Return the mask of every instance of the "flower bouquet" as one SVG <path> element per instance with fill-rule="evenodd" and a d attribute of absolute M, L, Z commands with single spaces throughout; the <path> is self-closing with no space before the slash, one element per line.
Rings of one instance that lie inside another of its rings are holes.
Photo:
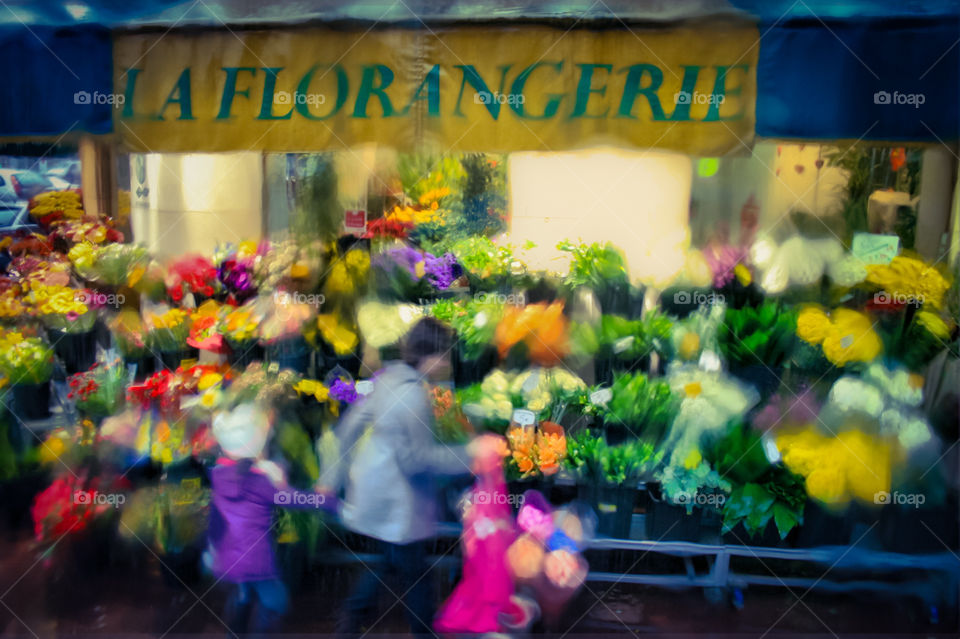
<path fill-rule="evenodd" d="M 228 295 L 228 301 L 240 305 L 256 294 L 255 270 L 258 261 L 268 248 L 267 244 L 258 245 L 253 242 L 243 242 L 234 250 L 229 250 L 216 261 L 218 278 L 221 287 Z"/>
<path fill-rule="evenodd" d="M 190 315 L 184 310 L 177 308 L 170 308 L 161 313 L 147 312 L 145 322 L 147 329 L 147 336 L 146 343 L 149 349 L 157 355 L 159 359 L 158 364 L 167 369 L 175 369 L 185 357 L 189 354 L 187 340 L 190 333 L 191 321 Z"/>
<path fill-rule="evenodd" d="M 114 287 L 133 286 L 143 274 L 150 259 L 146 248 L 130 244 L 116 243 L 94 248 L 89 244 L 78 244 L 71 249 L 69 256 L 78 274 L 85 279 Z"/>
<path fill-rule="evenodd" d="M 453 253 L 447 253 L 438 257 L 401 244 L 385 250 L 374 257 L 372 261 L 373 271 L 378 293 L 383 297 L 416 303 L 434 299 L 450 288 L 462 272 Z"/>
<path fill-rule="evenodd" d="M 354 246 L 346 251 L 342 257 L 334 257 L 323 286 L 323 293 L 325 298 L 335 302 L 354 299 L 363 294 L 366 288 L 371 264 L 369 252 L 361 247 Z"/>
<path fill-rule="evenodd" d="M 435 432 L 437 439 L 441 442 L 451 444 L 464 444 L 474 432 L 473 427 L 464 414 L 461 407 L 458 403 L 454 394 L 450 389 L 439 386 L 431 387 L 430 396 L 432 403 L 436 427 Z"/>
<path fill-rule="evenodd" d="M 524 288 L 529 282 L 528 266 L 515 255 L 512 247 L 507 245 L 498 245 L 485 236 L 474 236 L 455 241 L 450 249 L 464 270 L 472 292 L 496 292 L 509 293 L 516 284 Z"/>
<path fill-rule="evenodd" d="M 196 349 L 219 353 L 224 350 L 224 341 L 220 329 L 220 306 L 213 300 L 208 300 L 192 313 L 189 333 L 187 339 L 187 344 Z"/>
<path fill-rule="evenodd" d="M 109 221 L 92 220 L 87 219 L 83 220 L 63 220 L 54 222 L 49 236 L 52 244 L 65 252 L 68 248 L 80 243 L 98 244 L 122 242 L 124 238 L 123 234 L 112 226 Z"/>
<path fill-rule="evenodd" d="M 596 243 L 588 245 L 583 243 L 576 244 L 568 241 L 564 241 L 557 244 L 559 250 L 570 254 L 571 258 L 568 272 L 564 279 L 564 284 L 570 293 L 580 287 L 585 286 L 593 290 L 604 313 L 613 313 L 621 315 L 630 315 L 632 310 L 632 289 L 625 259 L 622 253 L 611 242 L 604 245 Z"/>
<path fill-rule="evenodd" d="M 71 220 L 76 220 L 84 217 L 81 191 L 72 189 L 61 191 L 51 191 L 39 194 L 28 202 L 28 209 L 31 216 L 42 226 L 48 227 L 55 221 L 64 219 Z"/>
<path fill-rule="evenodd" d="M 38 337 L 24 337 L 20 332 L 4 332 L 0 338 L 0 370 L 12 386 L 17 415 L 23 420 L 33 420 L 44 419 L 49 416 L 50 392 L 49 382 L 53 374 L 54 362 L 54 351 L 48 344 Z"/>
<path fill-rule="evenodd" d="M 414 227 L 412 222 L 383 217 L 369 222 L 364 237 L 369 239 L 378 240 L 400 240 L 405 239 Z"/>
<path fill-rule="evenodd" d="M 663 439 L 679 411 L 681 400 L 673 391 L 666 381 L 649 379 L 641 373 L 633 374 L 625 373 L 615 376 L 609 400 L 595 408 L 605 427 L 607 438 L 615 441 L 627 438 L 636 438 L 655 444 Z"/>
<path fill-rule="evenodd" d="M 821 307 L 810 305 L 801 309 L 797 316 L 797 336 L 807 344 L 821 347 L 824 357 L 834 366 L 841 367 L 855 363 L 867 363 L 879 356 L 883 349 L 883 343 L 873 327 L 874 323 L 870 316 L 852 309 L 838 308 L 828 313 Z"/>
<path fill-rule="evenodd" d="M 543 366 L 552 366 L 560 364 L 569 351 L 568 334 L 568 321 L 563 313 L 564 307 L 563 302 L 555 302 L 551 304 L 530 304 L 524 307 L 507 306 L 503 318 L 495 329 L 495 341 L 501 361 L 505 360 L 515 347 L 521 346 L 523 352 L 516 354 L 520 359 L 525 358 L 535 364 Z"/>
<path fill-rule="evenodd" d="M 756 386 L 762 397 L 766 397 L 773 393 L 780 384 L 783 368 L 794 347 L 797 322 L 796 313 L 775 302 L 765 302 L 758 307 L 727 308 L 717 336 L 720 350 L 733 374 Z"/>
<path fill-rule="evenodd" d="M 269 245 L 264 244 L 257 248 L 258 259 L 254 263 L 254 282 L 258 290 L 264 292 L 272 292 L 282 288 L 303 292 L 315 290 L 324 266 L 324 259 L 327 249 L 321 241 L 315 241 L 302 246 L 289 239 Z"/>
<path fill-rule="evenodd" d="M 96 363 L 86 372 L 76 374 L 71 376 L 68 380 L 69 391 L 68 398 L 73 400 L 77 409 L 82 415 L 92 418 L 102 418 L 115 414 L 124 400 L 127 378 L 127 370 L 121 361 L 114 362 L 102 364 Z"/>
<path fill-rule="evenodd" d="M 198 255 L 190 255 L 179 258 L 168 266 L 165 282 L 168 294 L 173 301 L 180 304 L 187 293 L 194 294 L 195 303 L 198 307 L 203 299 L 213 297 L 217 290 L 218 283 L 217 270 L 208 258 Z"/>
<path fill-rule="evenodd" d="M 263 352 L 258 342 L 259 334 L 259 322 L 254 310 L 254 304 L 248 304 L 243 306 L 230 309 L 226 311 L 221 320 L 219 329 L 230 350 L 229 360 L 234 367 L 243 368 L 252 361 L 263 359 Z"/>
<path fill-rule="evenodd" d="M 92 331 L 96 320 L 96 314 L 92 308 L 93 297 L 89 290 L 71 288 L 67 286 L 47 286 L 39 284 L 34 284 L 26 298 L 36 307 L 36 311 L 47 328 L 62 333 L 80 334 Z"/>

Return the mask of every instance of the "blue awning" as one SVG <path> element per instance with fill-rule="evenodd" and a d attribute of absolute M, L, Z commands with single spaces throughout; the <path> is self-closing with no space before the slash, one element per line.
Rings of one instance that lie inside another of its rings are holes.
<path fill-rule="evenodd" d="M 4 99 L 0 101 L 0 137 L 38 137 L 59 136 L 76 131 L 100 134 L 112 132 L 112 43 L 109 30 L 99 26 L 53 27 L 41 25 L 5 25 L 0 28 L 0 59 L 4 64 Z"/>
<path fill-rule="evenodd" d="M 762 35 L 758 66 L 757 135 L 764 137 L 779 138 L 938 142 L 957 139 L 960 127 L 960 21 L 956 17 L 945 19 L 858 20 L 822 22 L 818 17 L 760 26 Z"/>

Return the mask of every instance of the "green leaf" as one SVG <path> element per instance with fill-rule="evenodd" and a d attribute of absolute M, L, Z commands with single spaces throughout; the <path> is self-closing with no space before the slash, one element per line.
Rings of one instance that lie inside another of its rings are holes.
<path fill-rule="evenodd" d="M 782 502 L 776 502 L 773 507 L 773 517 L 781 539 L 785 538 L 790 531 L 802 521 L 802 515 L 798 513 Z"/>

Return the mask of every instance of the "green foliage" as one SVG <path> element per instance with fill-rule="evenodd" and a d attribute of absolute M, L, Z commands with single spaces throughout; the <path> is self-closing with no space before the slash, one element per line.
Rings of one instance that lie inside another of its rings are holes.
<path fill-rule="evenodd" d="M 726 308 L 724 319 L 718 331 L 718 340 L 721 351 L 731 368 L 744 368 L 750 366 L 766 366 L 772 369 L 780 368 L 793 349 L 795 338 L 797 317 L 795 310 L 784 308 L 781 304 L 774 302 L 765 302 L 758 307 Z"/>
<path fill-rule="evenodd" d="M 299 423 L 292 421 L 282 421 L 277 429 L 275 441 L 284 459 L 289 465 L 289 479 L 292 485 L 304 488 L 311 486 L 316 482 L 319 476 L 319 464 L 309 435 Z"/>
<path fill-rule="evenodd" d="M 655 452 L 653 445 L 647 442 L 632 441 L 616 446 L 609 446 L 602 437 L 594 434 L 588 429 L 567 438 L 567 456 L 564 463 L 581 481 L 602 484 L 613 484 L 636 483 L 646 476 L 660 462 L 661 454 Z"/>
<path fill-rule="evenodd" d="M 485 154 L 476 153 L 465 155 L 461 160 L 465 174 L 461 182 L 462 213 L 459 220 L 455 220 L 451 231 L 456 234 L 489 236 L 501 232 L 505 227 L 504 213 L 506 204 L 505 161 L 501 158 L 488 158 Z"/>
<path fill-rule="evenodd" d="M 645 315 L 642 319 L 632 320 L 616 315 L 609 314 L 601 316 L 600 324 L 596 328 L 586 323 L 579 323 L 571 329 L 571 340 L 577 353 L 583 355 L 611 358 L 622 361 L 635 361 L 653 352 L 664 353 L 668 350 L 673 324 L 669 318 L 658 311 L 654 311 Z"/>
<path fill-rule="evenodd" d="M 456 333 L 461 345 L 464 359 L 475 360 L 481 356 L 488 345 L 492 344 L 496 327 L 503 315 L 504 305 L 493 300 L 470 299 L 454 301 L 444 300 L 435 303 L 431 308 L 431 315 L 448 324 Z"/>
<path fill-rule="evenodd" d="M 772 518 L 781 537 L 785 538 L 791 529 L 802 522 L 806 496 L 803 478 L 781 465 L 773 465 L 766 459 L 760 435 L 744 424 L 736 424 L 722 437 L 718 438 L 705 447 L 705 457 L 723 477 L 728 478 L 735 487 L 724 504 L 723 517 L 723 532 L 728 532 L 741 523 L 750 535 L 761 534 Z"/>
<path fill-rule="evenodd" d="M 622 252 L 609 242 L 602 245 L 598 243 L 589 244 L 564 241 L 557 244 L 557 249 L 571 254 L 570 268 L 564 282 L 569 288 L 576 288 L 582 286 L 588 286 L 596 291 L 600 291 L 618 283 L 630 283 L 625 259 Z"/>
<path fill-rule="evenodd" d="M 665 500 L 673 504 L 686 506 L 687 512 L 691 513 L 696 502 L 694 498 L 699 494 L 715 493 L 729 493 L 732 485 L 706 462 L 701 462 L 692 468 L 676 465 L 669 465 L 665 467 L 657 474 L 656 479 L 660 482 L 662 494 Z"/>
<path fill-rule="evenodd" d="M 680 399 L 671 390 L 669 384 L 663 381 L 651 380 L 641 373 L 632 374 L 624 373 L 616 376 L 611 389 L 612 397 L 606 405 L 600 409 L 600 415 L 609 423 L 623 425 L 646 441 L 652 443 L 660 441 L 679 411 Z"/>

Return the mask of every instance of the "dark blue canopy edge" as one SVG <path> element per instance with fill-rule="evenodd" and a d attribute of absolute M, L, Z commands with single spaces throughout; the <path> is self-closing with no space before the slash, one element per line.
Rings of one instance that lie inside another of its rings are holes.
<path fill-rule="evenodd" d="M 74 132 L 103 134 L 112 132 L 112 108 L 108 98 L 112 90 L 112 42 L 108 28 L 91 25 L 68 27 L 5 25 L 0 28 L 0 61 L 4 62 L 5 97 L 0 102 L 0 137 L 55 137 Z"/>
<path fill-rule="evenodd" d="M 941 19 L 860 20 L 822 22 L 815 18 L 763 25 L 758 68 L 757 134 L 762 137 L 779 138 L 938 142 L 957 140 L 960 129 L 960 18 Z"/>

